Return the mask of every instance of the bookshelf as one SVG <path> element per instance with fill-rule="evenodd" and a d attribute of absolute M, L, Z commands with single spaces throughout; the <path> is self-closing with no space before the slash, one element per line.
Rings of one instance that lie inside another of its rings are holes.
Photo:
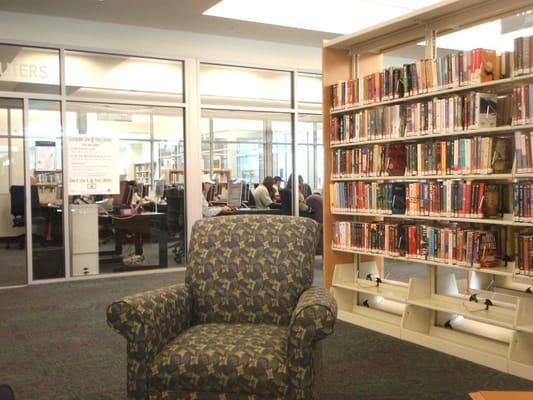
<path fill-rule="evenodd" d="M 134 166 L 135 180 L 137 183 L 150 184 L 151 180 L 152 172 L 151 162 L 144 162 L 142 163 L 134 163 Z M 155 161 L 153 164 L 155 168 Z"/>
<path fill-rule="evenodd" d="M 369 113 L 393 113 L 386 107 L 397 107 L 394 112 L 432 103 L 432 111 L 444 99 L 461 102 L 473 93 L 479 97 L 489 93 L 499 100 L 519 101 L 514 96 L 533 84 L 533 61 L 529 71 L 515 69 L 509 76 L 483 81 L 481 68 L 467 80 L 421 89 L 428 81 L 403 97 L 393 98 L 373 86 L 357 88 L 358 103 L 336 106 L 338 92 L 348 97 L 348 82 L 343 93 L 331 88 L 340 82 L 358 79 L 354 85 L 362 85 L 367 76 L 385 85 L 374 73 L 384 70 L 383 52 L 426 40 L 426 65 L 436 65 L 434 43 L 436 32 L 446 33 L 531 9 L 531 3 L 519 0 L 503 3 L 491 0 L 465 2 L 450 0 L 359 32 L 325 42 L 322 50 L 325 185 L 324 196 L 324 280 L 339 304 L 339 319 L 528 379 L 533 380 L 533 266 L 526 271 L 524 259 L 533 255 L 527 246 L 533 244 L 533 220 L 531 212 L 533 189 L 532 147 L 533 115 L 520 119 L 512 112 L 487 126 L 463 124 L 455 127 L 391 133 L 384 128 L 372 135 L 338 135 L 339 121 L 344 118 L 341 130 L 359 118 L 367 124 Z M 387 152 L 393 146 L 422 146 L 427 153 L 416 153 L 418 168 L 408 174 L 387 173 L 386 167 L 374 169 L 375 160 L 393 159 Z M 413 196 L 405 195 L 405 202 L 416 202 L 414 215 L 407 206 L 394 212 L 390 203 L 392 185 L 417 185 L 435 185 Z M 498 216 L 490 213 L 484 190 L 489 186 L 497 187 Z M 403 269 L 408 276 L 407 282 L 386 279 L 385 269 Z M 495 149 L 502 148 L 506 167 L 493 169 Z M 459 209 L 452 205 L 453 212 L 439 208 L 454 196 L 461 198 Z M 465 242 L 467 258 L 460 258 L 456 253 L 460 240 Z M 457 180 L 477 189 L 454 188 L 450 196 L 451 184 Z M 361 154 L 370 155 L 370 173 L 367 167 L 360 168 Z M 439 169 L 420 170 L 420 166 L 434 162 L 437 154 Z M 415 253 L 411 252 L 409 226 L 415 233 Z M 453 271 L 465 275 L 460 291 Z M 362 96 L 369 87 L 377 99 L 367 99 Z M 365 198 L 372 206 L 360 207 L 356 199 Z M 487 52 L 480 50 L 480 65 L 484 65 Z M 438 154 L 431 147 L 437 141 L 442 143 Z M 447 197 L 428 193 L 436 187 Z M 462 163 L 466 157 L 468 167 L 456 167 L 457 159 Z M 418 211 L 420 201 L 426 201 L 427 210 Z M 414 267 L 423 270 L 425 274 L 411 274 Z M 494 256 L 485 254 L 485 249 L 496 249 Z M 465 148 L 469 156 L 457 148 L 457 143 Z M 469 164 L 489 160 L 490 168 L 486 164 Z M 397 243 L 400 237 L 407 241 L 401 246 Z M 475 63 L 469 57 L 469 66 Z"/>

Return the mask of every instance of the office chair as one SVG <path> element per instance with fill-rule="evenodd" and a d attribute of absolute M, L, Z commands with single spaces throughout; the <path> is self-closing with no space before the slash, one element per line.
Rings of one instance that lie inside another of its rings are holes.
<path fill-rule="evenodd" d="M 24 186 L 10 186 L 10 200 L 11 204 L 10 209 L 11 214 L 13 217 L 13 227 L 25 227 L 25 199 Z M 15 238 L 18 239 L 20 249 L 24 249 L 24 234 L 23 234 Z M 11 248 L 11 239 L 8 239 L 6 246 L 6 250 Z"/>
<path fill-rule="evenodd" d="M 11 207 L 10 211 L 13 218 L 13 227 L 25 227 L 25 189 L 24 185 L 14 185 L 10 187 L 10 195 Z M 32 218 L 32 223 L 39 223 L 46 222 L 46 218 L 41 213 L 38 187 L 34 186 L 31 186 L 31 196 Z M 24 242 L 25 234 L 18 236 L 20 250 L 24 248 Z M 10 241 L 7 242 L 6 248 L 10 249 Z"/>
<path fill-rule="evenodd" d="M 171 187 L 166 190 L 167 208 L 167 231 L 170 239 L 169 242 L 169 249 L 172 249 L 175 262 L 180 264 L 185 254 L 184 225 L 184 189 L 181 187 Z"/>
<path fill-rule="evenodd" d="M 248 200 L 246 203 L 247 203 L 248 207 L 253 208 L 257 207 L 256 206 L 255 198 L 253 194 L 253 191 L 249 191 Z"/>

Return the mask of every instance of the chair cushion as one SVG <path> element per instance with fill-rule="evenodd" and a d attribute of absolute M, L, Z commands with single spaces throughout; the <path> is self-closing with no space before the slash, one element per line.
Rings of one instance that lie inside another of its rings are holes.
<path fill-rule="evenodd" d="M 283 398 L 287 389 L 287 374 L 286 357 L 288 337 L 288 327 L 263 324 L 231 324 L 213 323 L 193 326 L 166 345 L 153 361 L 151 371 L 153 388 L 161 392 L 212 392 L 219 393 L 252 394 L 267 398 Z"/>

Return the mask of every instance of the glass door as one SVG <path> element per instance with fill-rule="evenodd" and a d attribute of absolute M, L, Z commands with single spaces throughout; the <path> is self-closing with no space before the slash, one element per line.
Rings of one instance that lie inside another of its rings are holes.
<path fill-rule="evenodd" d="M 65 278 L 64 218 L 63 207 L 63 164 L 62 155 L 63 139 L 61 123 L 60 102 L 44 100 L 30 100 L 28 110 L 27 153 L 28 158 L 30 190 L 26 192 L 31 200 L 27 202 L 31 217 L 31 223 L 27 229 L 32 232 L 31 243 L 32 276 L 33 280 Z"/>
<path fill-rule="evenodd" d="M 26 232 L 24 165 L 23 101 L 19 99 L 12 99 L 0 98 L 0 105 L 0 287 L 20 285 L 27 283 Z"/>

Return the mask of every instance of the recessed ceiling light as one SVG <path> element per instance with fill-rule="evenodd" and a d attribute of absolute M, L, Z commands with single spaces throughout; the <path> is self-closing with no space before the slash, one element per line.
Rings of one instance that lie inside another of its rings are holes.
<path fill-rule="evenodd" d="M 314 0 L 222 0 L 202 14 L 206 15 L 303 29 L 342 34 L 351 33 L 400 16 L 415 10 L 438 3 L 441 0 L 330 0 L 326 1 Z"/>

